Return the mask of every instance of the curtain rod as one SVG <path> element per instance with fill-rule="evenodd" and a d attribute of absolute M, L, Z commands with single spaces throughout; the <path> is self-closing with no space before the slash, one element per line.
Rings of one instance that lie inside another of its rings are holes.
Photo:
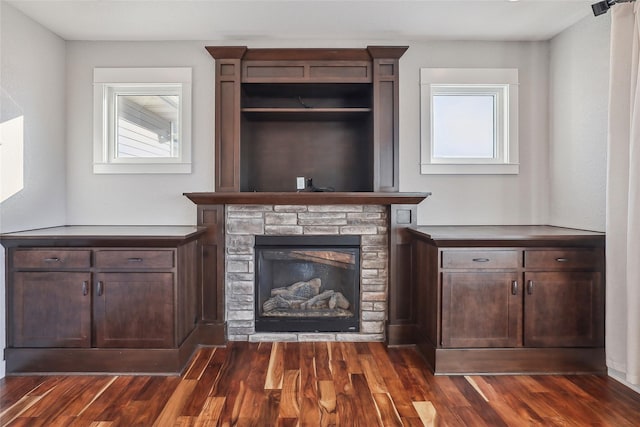
<path fill-rule="evenodd" d="M 636 0 L 605 0 L 597 2 L 591 5 L 594 16 L 598 16 L 604 14 L 609 10 L 611 6 L 615 5 L 617 3 L 622 3 L 633 2 Z"/>

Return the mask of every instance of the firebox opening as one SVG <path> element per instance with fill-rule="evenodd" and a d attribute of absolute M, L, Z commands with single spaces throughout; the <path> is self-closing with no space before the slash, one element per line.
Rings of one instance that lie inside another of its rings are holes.
<path fill-rule="evenodd" d="M 259 332 L 359 332 L 360 268 L 360 236 L 255 236 L 256 279 L 256 312 L 255 329 Z"/>

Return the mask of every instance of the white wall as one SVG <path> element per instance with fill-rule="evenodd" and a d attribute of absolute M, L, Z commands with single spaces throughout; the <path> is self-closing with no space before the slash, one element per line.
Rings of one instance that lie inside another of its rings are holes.
<path fill-rule="evenodd" d="M 601 231 L 605 230 L 606 169 L 608 108 L 610 13 L 596 18 L 589 16 L 551 40 L 551 84 L 550 115 L 551 119 L 550 186 L 550 223 L 554 225 Z"/>
<path fill-rule="evenodd" d="M 67 220 L 69 224 L 132 224 L 136 225 L 153 224 L 194 224 L 196 220 L 196 207 L 181 193 L 197 191 L 213 191 L 213 83 L 214 63 L 201 42 L 67 42 L 67 83 L 68 87 L 67 108 L 68 141 L 67 150 Z M 168 67 L 172 66 L 193 67 L 192 102 L 192 147 L 193 174 L 145 175 L 97 175 L 92 172 L 93 150 L 93 67 Z"/>
<path fill-rule="evenodd" d="M 414 43 L 401 59 L 400 68 L 400 191 L 430 191 L 434 194 L 419 206 L 419 225 L 468 224 L 545 224 L 548 218 L 548 96 L 549 42 L 449 42 Z M 419 69 L 427 67 L 490 68 L 519 68 L 519 115 L 520 173 L 516 175 L 421 175 L 419 170 L 420 148 L 420 102 Z"/>
<path fill-rule="evenodd" d="M 400 185 L 402 191 L 431 191 L 435 194 L 419 207 L 419 224 L 522 224 L 543 223 L 547 221 L 548 94 L 548 42 L 429 42 L 412 44 L 401 60 L 400 115 Z M 213 60 L 205 50 L 204 45 L 226 44 L 243 45 L 242 41 L 224 42 L 68 42 L 68 200 L 67 207 L 69 224 L 138 224 L 153 223 L 192 224 L 195 220 L 195 208 L 181 193 L 193 191 L 213 191 Z M 193 147 L 194 173 L 190 175 L 94 175 L 91 168 L 92 150 L 92 68 L 107 66 L 193 66 Z M 515 67 L 520 69 L 520 141 L 521 173 L 516 176 L 449 176 L 419 175 L 419 71 L 420 67 Z M 366 47 L 367 41 L 336 42 L 325 41 L 309 43 L 271 42 L 268 47 Z M 249 47 L 265 47 L 252 41 Z"/>
<path fill-rule="evenodd" d="M 23 116 L 23 189 L 0 203 L 0 232 L 60 225 L 66 223 L 65 214 L 66 193 L 65 172 L 65 42 L 6 3 L 0 1 L 0 78 L 2 106 L 0 113 L 0 125 L 18 116 Z M 0 270 L 0 342 L 4 349 L 5 335 L 5 285 L 4 262 L 2 260 Z M 5 366 L 3 360 L 0 366 L 0 376 L 4 376 Z M 0 255 L 4 261 L 4 249 L 0 247 Z"/>

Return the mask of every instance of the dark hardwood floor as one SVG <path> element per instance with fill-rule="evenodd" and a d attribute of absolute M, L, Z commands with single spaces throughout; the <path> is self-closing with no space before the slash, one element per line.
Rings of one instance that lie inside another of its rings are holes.
<path fill-rule="evenodd" d="M 0 425 L 5 426 L 259 426 L 405 426 L 428 425 L 451 426 L 640 426 L 640 396 L 607 376 L 433 376 L 417 353 L 411 348 L 386 348 L 380 343 L 263 343 L 259 344 L 234 342 L 223 348 L 204 348 L 199 350 L 184 376 L 14 376 L 0 380 Z"/>

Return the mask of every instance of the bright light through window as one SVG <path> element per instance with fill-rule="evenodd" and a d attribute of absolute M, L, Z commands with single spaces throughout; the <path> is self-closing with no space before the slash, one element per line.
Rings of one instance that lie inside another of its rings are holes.
<path fill-rule="evenodd" d="M 426 174 L 515 174 L 519 173 L 518 150 L 518 69 L 421 69 L 421 173 Z"/>
<path fill-rule="evenodd" d="M 24 187 L 24 116 L 19 116 L 0 123 L 0 203 L 8 199 L 8 198 L 21 191 Z"/>
<path fill-rule="evenodd" d="M 434 95 L 432 100 L 433 158 L 480 158 L 491 159 L 495 157 L 495 145 L 496 139 L 495 130 L 495 100 L 493 96 L 487 95 Z"/>

